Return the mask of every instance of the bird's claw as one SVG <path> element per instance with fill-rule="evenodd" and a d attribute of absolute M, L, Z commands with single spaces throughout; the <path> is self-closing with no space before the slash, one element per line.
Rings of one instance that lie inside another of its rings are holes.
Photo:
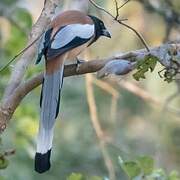
<path fill-rule="evenodd" d="M 77 62 L 76 66 L 77 64 L 76 71 L 77 72 L 79 72 L 80 66 L 86 61 L 82 60 L 81 60 L 77 58 L 76 57 Z"/>

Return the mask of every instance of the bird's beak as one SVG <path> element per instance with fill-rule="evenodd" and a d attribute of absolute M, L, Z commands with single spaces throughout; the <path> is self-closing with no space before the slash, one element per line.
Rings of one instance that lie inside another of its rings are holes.
<path fill-rule="evenodd" d="M 106 29 L 105 29 L 103 30 L 102 31 L 102 35 L 107 37 L 110 38 L 111 38 L 111 36 L 110 32 Z"/>

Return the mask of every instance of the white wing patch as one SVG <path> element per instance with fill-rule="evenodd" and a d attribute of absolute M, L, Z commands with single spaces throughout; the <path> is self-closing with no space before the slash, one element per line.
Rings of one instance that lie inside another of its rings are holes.
<path fill-rule="evenodd" d="M 70 24 L 72 25 L 68 25 L 62 29 L 56 34 L 52 43 L 51 46 L 52 49 L 58 49 L 63 47 L 72 41 L 75 37 L 79 37 L 83 39 L 87 39 L 91 38 L 94 34 L 95 33 L 95 29 L 94 25 L 86 24 Z"/>

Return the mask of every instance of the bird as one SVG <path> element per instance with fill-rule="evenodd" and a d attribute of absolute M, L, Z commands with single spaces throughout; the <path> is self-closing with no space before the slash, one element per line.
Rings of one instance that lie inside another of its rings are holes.
<path fill-rule="evenodd" d="M 37 140 L 37 147 L 35 157 L 35 171 L 39 173 L 43 173 L 49 170 L 51 166 L 50 160 L 53 138 L 53 134 L 55 122 L 59 112 L 59 108 L 61 91 L 63 83 L 63 77 L 64 67 L 68 60 L 72 59 L 76 60 L 77 56 L 84 50 L 99 39 L 99 37 L 103 36 L 111 38 L 110 32 L 106 28 L 102 20 L 92 15 L 86 15 L 85 13 L 75 10 L 69 10 L 61 13 L 54 18 L 51 22 L 49 27 L 42 36 L 37 59 L 35 64 L 38 64 L 41 60 L 43 56 L 45 60 L 45 69 L 41 92 L 40 105 L 40 119 L 38 135 Z"/>

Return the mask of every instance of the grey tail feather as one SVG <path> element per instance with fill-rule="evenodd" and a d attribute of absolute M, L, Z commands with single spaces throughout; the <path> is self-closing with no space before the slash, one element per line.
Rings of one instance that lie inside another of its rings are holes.
<path fill-rule="evenodd" d="M 64 66 L 62 66 L 59 70 L 50 75 L 46 74 L 44 78 L 41 95 L 41 101 L 40 99 L 41 109 L 41 115 L 40 124 L 37 143 L 37 150 L 35 158 L 35 170 L 40 173 L 47 171 L 50 167 L 50 152 L 52 147 L 53 135 L 53 131 L 56 117 L 57 117 L 59 111 L 60 95 L 61 90 L 63 81 L 63 74 Z"/>

